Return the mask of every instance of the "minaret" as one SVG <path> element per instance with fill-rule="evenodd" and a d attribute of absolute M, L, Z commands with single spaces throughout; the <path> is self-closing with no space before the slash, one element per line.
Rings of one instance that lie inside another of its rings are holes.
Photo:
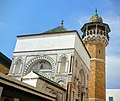
<path fill-rule="evenodd" d="M 82 28 L 81 29 L 81 30 L 83 33 L 82 39 L 91 57 L 90 64 L 90 73 L 89 84 L 88 101 L 106 101 L 106 76 L 105 69 L 106 71 L 105 65 L 106 61 L 105 63 L 105 48 L 108 44 L 109 40 L 109 36 L 108 34 L 110 31 L 109 25 L 105 23 L 104 24 L 102 18 L 98 16 L 97 11 L 98 10 L 96 10 L 93 17 L 91 18 L 90 19 L 88 23 L 84 24 Z"/>

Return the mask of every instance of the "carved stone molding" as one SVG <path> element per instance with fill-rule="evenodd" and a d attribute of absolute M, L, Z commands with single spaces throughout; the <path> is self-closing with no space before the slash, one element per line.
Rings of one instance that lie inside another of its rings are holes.
<path fill-rule="evenodd" d="M 66 83 L 66 79 L 65 78 L 61 76 L 62 77 L 59 77 L 56 81 L 57 83 L 62 82 Z"/>
<path fill-rule="evenodd" d="M 62 94 L 61 94 L 58 92 L 52 89 L 48 92 L 54 95 L 56 95 L 56 101 L 62 101 Z"/>
<path fill-rule="evenodd" d="M 78 101 L 81 101 L 81 82 L 78 82 Z"/>
<path fill-rule="evenodd" d="M 66 54 L 62 54 L 59 58 L 59 62 L 61 62 L 61 59 L 64 57 L 66 57 L 66 60 L 69 61 L 68 56 Z"/>
<path fill-rule="evenodd" d="M 106 36 L 98 34 L 94 34 L 90 35 L 86 35 L 83 39 L 83 41 L 86 45 L 86 43 L 96 44 L 101 43 L 105 45 L 106 47 L 108 44 L 108 38 Z"/>

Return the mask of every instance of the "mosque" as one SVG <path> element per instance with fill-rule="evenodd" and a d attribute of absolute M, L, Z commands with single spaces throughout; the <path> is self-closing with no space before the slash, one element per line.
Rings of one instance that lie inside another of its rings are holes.
<path fill-rule="evenodd" d="M 103 22 L 102 18 L 98 14 L 96 9 L 93 16 L 90 18 L 89 22 L 85 23 L 81 29 L 83 33 L 82 38 L 80 36 L 77 30 L 73 30 L 69 31 L 65 28 L 62 21 L 61 25 L 55 28 L 39 34 L 23 35 L 17 36 L 17 40 L 15 48 L 13 55 L 12 62 L 9 72 L 8 77 L 1 74 L 0 75 L 2 81 L 0 83 L 3 87 L 3 91 L 2 96 L 0 101 L 106 101 L 106 83 L 105 52 L 105 48 L 108 44 L 109 40 L 109 36 L 108 34 L 110 31 L 109 25 Z"/>

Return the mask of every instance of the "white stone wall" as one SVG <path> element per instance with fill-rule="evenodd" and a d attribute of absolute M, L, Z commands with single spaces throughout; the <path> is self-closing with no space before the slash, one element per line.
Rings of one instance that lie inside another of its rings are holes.
<path fill-rule="evenodd" d="M 90 62 L 90 58 L 86 50 L 77 33 L 78 32 L 70 32 L 68 33 L 48 34 L 32 36 L 18 37 L 13 56 L 11 67 L 9 73 L 9 75 L 18 79 L 21 80 L 21 78 L 25 76 L 27 71 L 34 62 L 39 60 L 42 59 L 47 60 L 52 66 L 52 72 L 50 78 L 51 79 L 60 84 L 65 88 L 67 89 L 67 83 L 70 82 L 72 83 L 72 87 L 73 87 L 71 91 L 74 92 L 75 96 L 75 99 L 78 98 L 78 91 L 82 93 L 81 91 L 84 91 L 84 99 L 86 99 L 87 95 L 88 81 L 89 72 Z M 66 64 L 65 71 L 64 73 L 60 73 L 61 58 L 65 56 L 66 58 Z M 16 63 L 20 58 L 21 60 L 21 67 L 19 71 L 19 73 L 14 73 L 14 68 L 16 64 Z M 24 82 L 29 83 L 33 82 L 33 86 L 35 86 L 35 82 L 37 82 L 33 80 L 29 82 L 30 81 L 24 80 Z M 76 60 L 77 62 L 77 67 L 76 64 Z M 71 72 L 70 70 L 71 68 Z M 79 85 L 79 89 L 78 87 Z"/>
<path fill-rule="evenodd" d="M 113 97 L 113 101 L 120 101 L 120 89 L 106 89 L 106 101 L 109 101 L 109 97 Z"/>
<path fill-rule="evenodd" d="M 14 52 L 27 51 L 31 51 L 44 50 L 48 50 L 61 49 L 74 48 L 75 35 L 72 33 L 67 33 L 63 34 L 63 33 L 61 34 L 51 34 L 45 35 L 47 34 L 43 35 L 32 36 L 22 37 L 18 37 L 17 40 L 16 46 Z"/>
<path fill-rule="evenodd" d="M 36 87 L 37 81 L 37 79 L 28 79 L 21 81 L 25 83 L 26 83 L 32 86 Z"/>
<path fill-rule="evenodd" d="M 89 62 L 89 57 L 87 51 L 86 51 L 84 46 L 81 41 L 76 32 L 70 32 L 72 33 L 58 34 L 52 34 L 44 35 L 32 36 L 22 37 L 18 37 L 16 45 L 14 52 L 30 51 L 34 51 L 47 50 L 65 49 L 75 48 L 78 53 L 81 57 L 87 66 L 88 67 L 89 67 L 90 61 Z"/>
<path fill-rule="evenodd" d="M 78 34 L 76 34 L 75 37 L 75 48 L 77 52 L 81 58 L 84 62 L 87 67 L 89 68 L 90 66 L 90 58 L 87 52 L 87 51 L 82 43 L 82 39 L 81 41 L 80 38 L 79 39 Z"/>

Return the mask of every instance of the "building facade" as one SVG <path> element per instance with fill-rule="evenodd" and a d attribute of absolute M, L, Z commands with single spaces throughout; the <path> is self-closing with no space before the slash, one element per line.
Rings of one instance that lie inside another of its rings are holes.
<path fill-rule="evenodd" d="M 106 89 L 106 101 L 120 101 L 120 89 Z"/>
<path fill-rule="evenodd" d="M 31 71 L 37 72 L 38 74 L 42 75 L 47 78 L 48 78 L 61 85 L 61 87 L 65 88 L 67 91 L 67 101 L 80 101 L 82 97 L 83 101 L 87 100 L 88 94 L 88 83 L 89 71 L 90 61 L 90 57 L 77 31 L 67 31 L 64 27 L 63 25 L 56 28 L 41 34 L 27 35 L 19 36 L 17 37 L 17 41 L 13 55 L 13 58 L 11 67 L 9 72 L 9 76 L 13 77 L 19 80 L 20 80 Z"/>

